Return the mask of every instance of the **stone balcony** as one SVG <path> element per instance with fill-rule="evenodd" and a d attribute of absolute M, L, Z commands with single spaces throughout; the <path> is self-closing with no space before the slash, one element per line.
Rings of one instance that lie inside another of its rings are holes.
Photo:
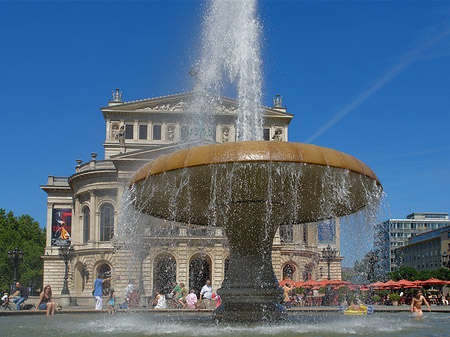
<path fill-rule="evenodd" d="M 78 173 L 95 170 L 106 170 L 115 169 L 115 167 L 112 161 L 110 160 L 92 160 L 86 163 L 82 164 L 81 164 L 76 167 L 76 173 Z"/>

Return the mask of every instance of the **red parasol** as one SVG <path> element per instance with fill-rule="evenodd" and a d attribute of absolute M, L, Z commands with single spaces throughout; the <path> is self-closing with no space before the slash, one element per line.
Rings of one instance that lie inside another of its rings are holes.
<path fill-rule="evenodd" d="M 295 282 L 292 280 L 288 278 L 284 279 L 284 280 L 279 282 L 279 284 L 283 286 L 287 284 L 285 283 L 290 283 L 288 284 L 293 285 Z"/>
<path fill-rule="evenodd" d="M 432 278 L 426 281 L 422 281 L 421 284 L 424 285 L 440 285 L 447 284 L 447 281 L 440 280 Z"/>
<path fill-rule="evenodd" d="M 414 282 L 404 279 L 400 280 L 396 283 L 402 288 L 417 288 L 418 286 Z"/>
<path fill-rule="evenodd" d="M 317 281 L 313 280 L 310 280 L 306 281 L 303 285 L 303 287 L 313 287 L 318 285 L 319 283 Z"/>
<path fill-rule="evenodd" d="M 331 283 L 329 280 L 325 279 L 321 281 L 320 280 L 319 285 L 321 287 L 325 287 Z"/>

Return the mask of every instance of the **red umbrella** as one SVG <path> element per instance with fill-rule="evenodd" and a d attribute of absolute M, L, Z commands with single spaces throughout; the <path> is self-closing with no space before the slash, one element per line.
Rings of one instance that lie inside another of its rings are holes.
<path fill-rule="evenodd" d="M 283 286 L 287 284 L 286 283 L 292 284 L 291 285 L 295 283 L 294 281 L 288 278 L 284 279 L 284 280 L 279 282 L 279 284 Z"/>
<path fill-rule="evenodd" d="M 440 285 L 447 284 L 447 281 L 440 280 L 432 278 L 426 281 L 422 281 L 422 285 Z"/>
<path fill-rule="evenodd" d="M 325 287 L 331 283 L 329 280 L 325 279 L 321 281 L 320 280 L 319 285 L 321 287 Z"/>
<path fill-rule="evenodd" d="M 397 282 L 397 284 L 401 286 L 403 288 L 416 288 L 417 286 L 414 282 L 406 280 L 407 279 L 403 279 Z"/>
<path fill-rule="evenodd" d="M 306 281 L 303 285 L 303 287 L 313 287 L 318 285 L 319 283 L 317 281 L 313 280 L 310 280 Z"/>
<path fill-rule="evenodd" d="M 304 282 L 298 281 L 300 282 L 295 282 L 293 283 L 294 287 L 297 287 L 298 288 L 303 286 Z"/>
<path fill-rule="evenodd" d="M 372 284 L 370 284 L 368 285 L 375 288 L 379 288 L 384 286 L 385 284 L 383 282 L 379 281 Z"/>
<path fill-rule="evenodd" d="M 412 282 L 418 287 L 421 287 L 423 282 L 424 281 L 417 280 Z"/>
<path fill-rule="evenodd" d="M 334 280 L 330 281 L 330 284 L 335 285 L 339 285 L 344 284 L 349 285 L 350 283 L 350 282 L 339 280 Z"/>

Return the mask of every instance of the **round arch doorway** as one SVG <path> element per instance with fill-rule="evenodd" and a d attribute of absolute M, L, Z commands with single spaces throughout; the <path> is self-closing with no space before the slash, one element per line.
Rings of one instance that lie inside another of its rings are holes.
<path fill-rule="evenodd" d="M 159 291 L 164 294 L 169 293 L 173 287 L 172 283 L 176 281 L 176 262 L 175 257 L 169 254 L 165 254 L 156 257 L 154 261 L 153 276 L 153 287 L 154 292 Z"/>
<path fill-rule="evenodd" d="M 207 279 L 211 279 L 211 261 L 209 257 L 204 255 L 196 254 L 191 259 L 189 265 L 189 289 L 194 289 L 198 296 L 199 296 L 201 289 L 205 284 Z"/>
<path fill-rule="evenodd" d="M 290 264 L 286 264 L 283 268 L 282 272 L 283 276 L 283 280 L 288 279 L 289 279 L 293 280 L 295 271 L 295 267 Z"/>
<path fill-rule="evenodd" d="M 105 263 L 101 264 L 97 267 L 97 277 L 101 277 L 103 279 L 112 277 L 111 276 L 111 267 L 109 264 Z M 108 281 L 103 283 L 103 293 L 105 296 L 110 293 L 109 292 L 111 287 L 111 282 Z"/>

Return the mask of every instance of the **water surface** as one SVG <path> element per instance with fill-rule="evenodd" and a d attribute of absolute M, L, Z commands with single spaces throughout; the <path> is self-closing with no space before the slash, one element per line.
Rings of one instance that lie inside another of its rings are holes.
<path fill-rule="evenodd" d="M 129 336 L 135 337 L 142 336 L 281 336 L 285 337 L 296 336 L 322 336 L 326 337 L 345 336 L 450 336 L 450 315 L 442 313 L 426 313 L 423 319 L 412 319 L 409 313 L 379 313 L 372 316 L 346 316 L 336 313 L 303 313 L 296 316 L 291 315 L 286 322 L 275 324 L 214 324 L 209 317 L 201 316 L 185 316 L 181 315 L 156 317 L 150 313 L 128 314 L 119 314 L 109 317 L 105 314 L 90 315 L 86 314 L 62 314 L 47 318 L 46 316 L 22 316 L 0 317 L 0 336 Z"/>

